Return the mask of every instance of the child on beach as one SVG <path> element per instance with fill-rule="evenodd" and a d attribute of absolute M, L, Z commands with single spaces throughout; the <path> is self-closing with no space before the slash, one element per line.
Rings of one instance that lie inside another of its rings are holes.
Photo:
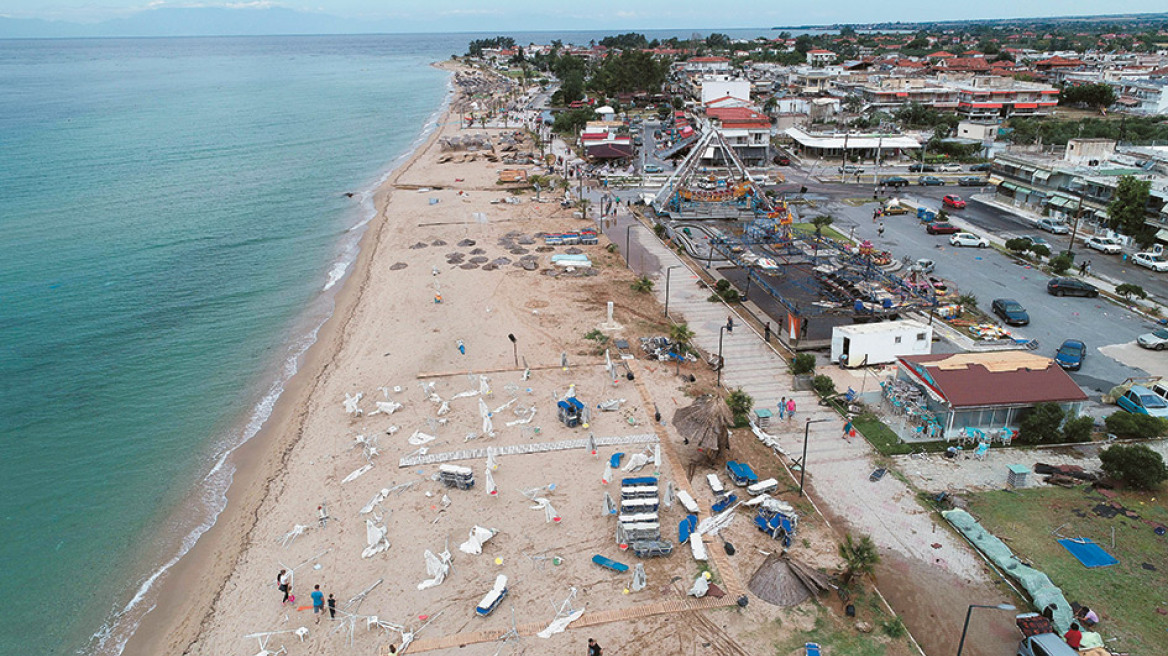
<path fill-rule="evenodd" d="M 329 593 L 327 601 L 327 605 L 331 620 L 335 620 L 336 606 L 336 600 L 333 594 Z"/>
<path fill-rule="evenodd" d="M 289 602 L 291 588 L 290 585 L 290 578 L 286 569 L 281 569 L 277 576 L 278 589 L 283 593 L 283 597 L 282 604 Z"/>

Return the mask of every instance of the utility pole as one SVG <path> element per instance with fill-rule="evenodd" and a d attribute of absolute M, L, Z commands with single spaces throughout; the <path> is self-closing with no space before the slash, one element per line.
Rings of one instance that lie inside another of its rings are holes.
<path fill-rule="evenodd" d="M 1082 212 L 1082 197 L 1079 195 L 1078 202 L 1078 207 L 1075 213 L 1075 218 L 1070 237 L 1070 241 L 1067 252 L 1073 254 L 1074 242 L 1077 234 L 1077 230 Z"/>

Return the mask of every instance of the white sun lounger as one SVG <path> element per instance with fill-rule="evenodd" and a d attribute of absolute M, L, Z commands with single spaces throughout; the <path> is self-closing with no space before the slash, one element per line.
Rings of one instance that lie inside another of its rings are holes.
<path fill-rule="evenodd" d="M 776 490 L 778 486 L 778 481 L 774 478 L 768 478 L 751 485 L 747 487 L 747 492 L 751 495 L 755 496 Z"/>
<path fill-rule="evenodd" d="M 659 506 L 657 498 L 647 497 L 643 498 L 626 499 L 621 501 L 621 513 L 652 512 L 657 510 Z"/>
<path fill-rule="evenodd" d="M 620 523 L 628 525 L 629 524 L 635 524 L 649 522 L 655 523 L 658 522 L 658 513 L 638 513 L 636 514 L 622 514 L 619 518 Z"/>
<path fill-rule="evenodd" d="M 709 486 L 714 494 L 717 496 L 723 496 L 726 492 L 725 488 L 716 473 L 711 473 L 706 475 Z"/>
<path fill-rule="evenodd" d="M 679 501 L 686 510 L 691 513 L 699 513 L 699 507 L 691 495 L 684 490 L 678 490 L 675 495 Z"/>

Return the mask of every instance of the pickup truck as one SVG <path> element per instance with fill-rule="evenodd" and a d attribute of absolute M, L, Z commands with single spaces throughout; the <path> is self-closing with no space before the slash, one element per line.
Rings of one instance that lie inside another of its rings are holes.
<path fill-rule="evenodd" d="M 1023 635 L 1017 651 L 1017 656 L 1079 656 L 1078 652 L 1072 648 L 1059 636 L 1054 631 L 1052 623 L 1045 617 L 1036 613 L 1027 613 L 1016 616 L 1016 623 Z"/>

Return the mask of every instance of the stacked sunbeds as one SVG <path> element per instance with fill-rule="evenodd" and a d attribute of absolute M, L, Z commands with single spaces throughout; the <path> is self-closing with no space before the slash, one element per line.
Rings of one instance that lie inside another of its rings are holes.
<path fill-rule="evenodd" d="M 622 478 L 620 509 L 616 534 L 618 544 L 626 544 L 640 558 L 669 555 L 672 551 L 673 545 L 661 537 L 659 512 L 658 479 L 653 477 Z"/>

